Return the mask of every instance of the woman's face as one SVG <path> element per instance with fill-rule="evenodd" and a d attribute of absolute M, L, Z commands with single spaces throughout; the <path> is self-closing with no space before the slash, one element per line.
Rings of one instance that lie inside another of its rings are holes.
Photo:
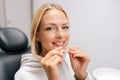
<path fill-rule="evenodd" d="M 51 50 L 57 47 L 63 47 L 61 48 L 65 49 L 69 40 L 70 33 L 69 28 L 69 23 L 67 18 L 63 12 L 57 9 L 51 9 L 53 10 L 48 10 L 44 15 L 42 18 L 41 23 L 39 29 L 37 33 L 37 41 L 41 42 L 42 48 L 42 53 L 46 53 Z"/>

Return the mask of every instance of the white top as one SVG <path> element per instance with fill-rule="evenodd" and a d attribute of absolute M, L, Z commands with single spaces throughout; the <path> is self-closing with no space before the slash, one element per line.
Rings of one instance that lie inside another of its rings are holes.
<path fill-rule="evenodd" d="M 21 65 L 20 69 L 16 72 L 15 76 L 15 80 L 48 80 L 46 73 L 44 70 L 45 69 L 41 66 L 40 61 L 42 57 L 40 59 L 36 58 L 33 54 L 24 54 L 22 57 L 21 61 Z M 60 78 L 62 78 L 59 80 L 75 80 L 74 75 L 74 74 L 71 67 L 70 66 L 69 64 L 68 66 L 68 61 L 70 60 L 66 60 L 68 58 L 66 57 L 65 56 L 65 61 L 60 65 L 60 72 L 59 70 L 60 74 Z M 90 80 L 92 79 L 88 79 L 89 75 L 86 80 Z"/>
<path fill-rule="evenodd" d="M 97 80 L 120 80 L 120 70 L 114 68 L 106 67 L 100 67 L 102 68 L 98 68 L 93 71 L 93 77 Z"/>

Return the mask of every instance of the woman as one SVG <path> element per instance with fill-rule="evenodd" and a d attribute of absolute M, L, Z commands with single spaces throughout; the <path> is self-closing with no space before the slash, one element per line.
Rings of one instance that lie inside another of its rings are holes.
<path fill-rule="evenodd" d="M 66 48 L 69 40 L 70 34 L 70 30 L 68 17 L 66 13 L 59 5 L 53 4 L 44 4 L 39 8 L 34 17 L 32 25 L 31 38 L 32 43 L 31 45 L 31 49 L 33 54 L 26 54 L 22 56 L 21 65 L 20 69 L 19 69 L 15 75 L 15 80 L 84 80 L 87 78 L 87 74 L 86 70 L 89 62 L 89 57 L 80 50 L 77 46 L 73 46 Z M 65 55 L 69 55 L 71 66 L 68 65 Z M 73 70 L 74 74 L 72 73 L 71 69 Z"/>

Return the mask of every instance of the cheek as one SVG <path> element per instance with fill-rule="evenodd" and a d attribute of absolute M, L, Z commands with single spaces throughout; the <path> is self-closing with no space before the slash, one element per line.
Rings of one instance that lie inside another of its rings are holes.
<path fill-rule="evenodd" d="M 38 35 L 39 41 L 42 41 L 40 42 L 48 40 L 52 37 L 53 37 L 53 35 L 47 34 L 44 32 L 40 32 Z"/>
<path fill-rule="evenodd" d="M 45 35 L 41 36 L 41 42 L 46 43 L 47 43 L 51 42 L 54 36 L 48 35 Z"/>
<path fill-rule="evenodd" d="M 69 32 L 68 34 L 65 35 L 66 39 L 69 40 L 70 36 Z"/>

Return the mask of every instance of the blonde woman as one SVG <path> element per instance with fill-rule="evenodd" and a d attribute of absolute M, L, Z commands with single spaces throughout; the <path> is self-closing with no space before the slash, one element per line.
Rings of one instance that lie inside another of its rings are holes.
<path fill-rule="evenodd" d="M 34 16 L 33 23 L 32 22 L 31 39 L 32 43 L 31 44 L 31 48 L 32 54 L 26 54 L 22 56 L 21 65 L 20 69 L 19 69 L 15 75 L 15 80 L 87 80 L 88 76 L 86 71 L 89 61 L 89 57 L 84 53 L 76 46 L 71 46 L 67 48 L 68 40 L 69 42 L 70 32 L 70 27 L 68 17 L 66 13 L 59 5 L 53 4 L 43 4 L 38 10 Z M 69 55 L 69 59 L 66 60 L 66 55 Z M 69 64 L 69 63 L 71 63 L 70 67 Z M 72 72 L 73 70 L 73 74 Z M 68 62 L 69 61 L 71 62 Z"/>

